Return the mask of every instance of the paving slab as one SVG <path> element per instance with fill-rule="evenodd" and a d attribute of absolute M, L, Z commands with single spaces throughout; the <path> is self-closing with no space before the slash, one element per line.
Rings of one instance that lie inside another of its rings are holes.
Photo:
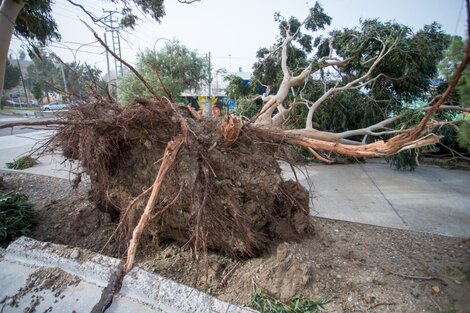
<path fill-rule="evenodd" d="M 386 164 L 364 164 L 360 166 L 370 178 L 397 213 L 406 223 L 408 228 L 418 231 L 427 232 L 449 236 L 470 237 L 470 194 L 467 189 L 470 184 L 470 172 L 459 170 L 446 170 L 441 168 L 426 166 L 418 167 L 414 172 L 399 172 L 389 168 Z"/>
<path fill-rule="evenodd" d="M 208 313 L 251 313 L 257 311 L 221 301 L 198 290 L 181 284 L 156 274 L 149 273 L 140 268 L 136 267 L 125 276 L 119 293 L 114 296 L 112 304 L 106 311 L 106 313 L 125 313 L 129 312 L 150 313 L 191 313 L 195 312 Z"/>
<path fill-rule="evenodd" d="M 94 253 L 85 250 L 70 248 L 66 246 L 41 242 L 26 237 L 22 237 L 10 245 L 6 250 L 3 257 L 0 261 L 0 292 L 1 312 L 94 312 L 100 312 L 111 300 L 114 286 L 122 270 L 119 260 Z"/>

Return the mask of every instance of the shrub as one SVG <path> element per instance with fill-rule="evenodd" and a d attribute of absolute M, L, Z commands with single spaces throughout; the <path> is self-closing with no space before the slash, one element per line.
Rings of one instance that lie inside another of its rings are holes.
<path fill-rule="evenodd" d="M 24 156 L 20 158 L 15 160 L 12 162 L 6 163 L 7 168 L 12 169 L 22 170 L 28 168 L 29 168 L 37 164 L 37 160 L 33 158 L 30 156 Z"/>
<path fill-rule="evenodd" d="M 254 284 L 254 290 L 252 296 L 252 300 L 251 304 L 253 308 L 263 313 L 271 312 L 274 313 L 305 313 L 326 312 L 325 305 L 331 301 L 323 298 L 313 300 L 305 298 L 301 296 L 295 296 L 292 298 L 284 301 L 280 299 L 279 295 L 268 292 L 256 284 Z"/>
<path fill-rule="evenodd" d="M 26 195 L 12 192 L 0 195 L 0 242 L 7 242 L 15 239 L 21 236 L 26 235 L 24 236 L 30 235 L 36 223 L 36 217 L 31 203 L 29 203 Z"/>

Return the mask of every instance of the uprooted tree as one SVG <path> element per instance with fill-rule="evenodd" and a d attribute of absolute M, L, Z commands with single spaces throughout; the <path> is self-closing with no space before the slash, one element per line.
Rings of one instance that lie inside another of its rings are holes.
<path fill-rule="evenodd" d="M 249 122 L 233 115 L 226 115 L 218 119 L 201 116 L 191 108 L 178 105 L 158 93 L 134 68 L 130 68 L 153 96 L 131 100 L 126 106 L 120 106 L 111 98 L 96 96 L 97 100 L 70 111 L 61 121 L 38 122 L 58 125 L 58 131 L 51 140 L 53 146 L 60 148 L 66 158 L 78 161 L 91 180 L 90 194 L 100 209 L 108 212 L 120 221 L 110 241 L 128 243 L 126 270 L 131 268 L 141 240 L 175 240 L 192 248 L 196 259 L 200 259 L 202 250 L 213 249 L 235 256 L 253 256 L 263 251 L 272 239 L 296 240 L 311 230 L 308 192 L 297 182 L 283 180 L 278 160 L 283 157 L 285 146 L 294 145 L 306 148 L 318 159 L 329 162 L 326 153 L 332 152 L 353 157 L 384 157 L 409 149 L 437 143 L 440 138 L 430 132 L 434 124 L 432 115 L 442 107 L 469 62 L 470 47 L 467 43 L 463 59 L 447 89 L 426 109 L 424 117 L 415 125 L 409 125 L 393 130 L 389 128 L 403 116 L 391 116 L 380 122 L 364 128 L 337 133 L 317 130 L 311 121 L 318 107 L 334 94 L 349 90 L 361 90 L 385 77 L 378 69 L 397 46 L 398 34 L 368 38 L 367 45 L 379 47 L 364 54 L 359 53 L 343 58 L 340 53 L 334 51 L 334 40 L 328 41 L 329 50 L 326 55 L 293 74 L 288 65 L 289 46 L 300 34 L 299 27 L 306 25 L 313 30 L 325 23 L 325 16 L 320 6 L 316 5 L 306 20 L 295 27 L 289 22 L 284 23 L 284 38 L 276 51 L 281 55 L 282 80 L 275 94 L 265 93 L 261 110 Z M 303 129 L 283 129 L 283 124 L 293 107 L 286 101 L 290 92 L 295 92 L 302 97 L 302 89 L 308 78 L 318 72 L 337 71 L 354 61 L 368 68 L 357 77 L 351 71 L 347 79 L 326 83 L 324 93 L 317 100 L 301 99 L 309 108 Z M 387 139 L 372 140 L 379 135 L 389 135 Z M 104 44 L 97 34 L 95 39 Z"/>

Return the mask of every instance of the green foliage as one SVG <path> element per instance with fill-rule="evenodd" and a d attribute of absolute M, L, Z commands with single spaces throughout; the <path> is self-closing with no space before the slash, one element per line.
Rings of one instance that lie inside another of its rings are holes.
<path fill-rule="evenodd" d="M 31 92 L 32 94 L 36 100 L 40 101 L 43 95 L 42 89 L 40 84 L 36 82 L 32 85 Z"/>
<path fill-rule="evenodd" d="M 59 41 L 60 35 L 57 29 L 57 25 L 52 16 L 52 0 L 43 0 L 41 1 L 26 1 L 26 3 L 16 19 L 15 28 L 15 34 L 24 38 L 33 43 L 37 43 L 41 45 L 45 45 L 49 41 L 54 39 Z"/>
<path fill-rule="evenodd" d="M 448 83 L 449 83 L 461 61 L 465 47 L 465 44 L 461 36 L 454 36 L 449 46 L 445 52 L 444 59 L 440 62 L 438 66 L 440 73 Z M 456 87 L 456 90 L 459 96 L 459 100 L 460 104 L 466 106 L 470 106 L 470 68 L 467 68 L 463 73 Z"/>
<path fill-rule="evenodd" d="M 333 47 L 342 58 L 354 58 L 343 68 L 345 81 L 368 72 L 371 62 L 364 62 L 378 55 L 381 48 L 381 42 L 376 40 L 377 36 L 389 46 L 397 39 L 396 46 L 372 72 L 372 77 L 380 73 L 387 75 L 366 88 L 370 90 L 372 96 L 379 99 L 393 99 L 397 101 L 411 101 L 425 97 L 430 90 L 430 80 L 436 77 L 437 71 L 436 65 L 443 56 L 443 52 L 449 41 L 449 36 L 443 33 L 440 26 L 436 23 L 424 26 L 422 30 L 414 33 L 406 26 L 393 22 L 382 23 L 377 20 L 365 20 L 359 29 L 346 29 L 332 33 Z"/>
<path fill-rule="evenodd" d="M 8 242 L 24 235 L 26 236 L 30 235 L 36 223 L 36 216 L 32 204 L 28 202 L 27 196 L 17 193 L 11 192 L 13 193 L 2 194 L 0 197 L 0 242 Z"/>
<path fill-rule="evenodd" d="M 313 116 L 313 123 L 316 129 L 336 132 L 366 127 L 400 112 L 403 103 L 427 98 L 431 91 L 430 80 L 435 78 L 437 73 L 436 64 L 442 57 L 450 37 L 442 32 L 440 27 L 436 22 L 425 26 L 415 34 L 406 26 L 393 22 L 382 23 L 377 20 L 364 20 L 358 28 L 337 30 L 324 37 L 309 34 L 331 23 L 331 19 L 317 2 L 311 10 L 304 27 L 295 16 L 286 19 L 277 13 L 274 20 L 279 21 L 280 37 L 271 49 L 263 48 L 258 51 L 252 81 L 256 91 L 258 82 L 272 86 L 279 86 L 283 78 L 280 62 L 281 58 L 279 46 L 285 37 L 289 24 L 291 33 L 297 32 L 292 42 L 288 47 L 288 66 L 294 76 L 311 63 L 314 71 L 320 66 L 321 58 L 329 55 L 331 46 L 337 55 L 344 59 L 352 58 L 341 70 L 342 76 L 336 75 L 329 71 L 321 72 L 310 78 L 306 85 L 292 88 L 293 92 L 289 94 L 287 101 L 296 103 L 301 88 L 303 97 L 313 102 L 323 95 L 326 88 L 346 84 L 352 80 L 367 73 L 373 62 L 365 62 L 376 58 L 382 48 L 381 41 L 390 47 L 396 41 L 396 46 L 374 70 L 371 77 L 383 73 L 384 75 L 371 84 L 367 85 L 360 89 L 346 91 L 334 94 L 318 108 Z M 305 127 L 307 108 L 303 105 L 298 105 L 291 112 L 287 127 L 294 128 Z M 278 91 L 272 87 L 273 92 Z"/>
<path fill-rule="evenodd" d="M 7 59 L 6 63 L 5 78 L 4 85 L 4 89 L 8 90 L 20 84 L 20 69 L 16 66 L 12 65 Z"/>
<path fill-rule="evenodd" d="M 462 59 L 463 53 L 465 46 L 462 37 L 458 36 L 454 36 L 451 41 L 447 49 L 444 54 L 444 57 L 438 65 L 439 73 L 443 76 L 446 81 L 450 81 Z"/>
<path fill-rule="evenodd" d="M 387 157 L 385 158 L 387 162 L 393 168 L 397 170 L 404 171 L 414 171 L 419 164 L 419 155 L 417 149 L 409 149 L 401 152 L 391 157 Z"/>
<path fill-rule="evenodd" d="M 166 95 L 156 75 L 159 74 L 165 86 L 171 93 L 175 97 L 179 96 L 184 90 L 197 90 L 206 79 L 207 67 L 206 60 L 198 55 L 196 51 L 192 51 L 177 41 L 171 41 L 165 45 L 165 47 L 156 53 L 153 51 L 148 50 L 138 56 L 137 64 L 136 68 L 149 84 L 161 95 Z M 141 81 L 132 73 L 128 73 L 123 78 L 119 86 L 118 92 L 118 96 L 121 103 L 125 103 L 137 96 L 149 97 L 151 95 Z"/>
<path fill-rule="evenodd" d="M 33 158 L 30 156 L 24 156 L 17 159 L 16 159 L 12 162 L 10 162 L 6 163 L 7 168 L 12 169 L 21 170 L 32 167 L 37 164 L 37 160 Z"/>
<path fill-rule="evenodd" d="M 466 149 L 469 153 L 470 151 L 470 121 L 465 121 L 461 126 L 458 131 L 457 134 L 457 141 L 459 145 L 462 149 Z"/>
<path fill-rule="evenodd" d="M 262 106 L 262 101 L 259 99 L 255 100 L 247 98 L 242 98 L 237 100 L 237 105 L 234 114 L 245 117 L 246 119 L 250 119 L 252 118 L 261 110 Z"/>
<path fill-rule="evenodd" d="M 288 300 L 282 301 L 278 294 L 274 294 L 262 289 L 261 287 L 254 283 L 254 288 L 251 301 L 251 306 L 255 309 L 263 313 L 304 313 L 327 312 L 325 306 L 331 301 L 323 298 L 313 300 L 305 298 L 301 296 L 295 296 Z"/>
<path fill-rule="evenodd" d="M 96 67 L 97 66 L 92 67 L 83 65 L 76 62 L 68 63 L 63 65 L 64 69 L 64 73 L 66 78 L 67 83 L 68 91 L 74 99 L 85 99 L 93 95 L 91 91 L 95 84 L 104 88 L 105 82 L 101 78 L 101 70 Z M 60 86 L 63 88 L 63 81 Z M 99 88 L 98 91 L 102 91 Z M 58 77 L 61 78 L 62 76 Z"/>
<path fill-rule="evenodd" d="M 56 91 L 55 87 L 60 89 L 64 89 L 63 80 L 59 68 L 55 66 L 52 56 L 45 53 L 41 53 L 41 51 L 38 51 L 40 55 L 36 55 L 32 58 L 33 64 L 29 65 L 27 69 L 27 73 L 28 81 L 29 85 L 33 87 L 35 98 L 39 100 L 41 99 L 43 95 L 47 95 L 50 92 Z"/>
<path fill-rule="evenodd" d="M 250 89 L 248 85 L 245 85 L 242 78 L 236 75 L 230 75 L 226 77 L 225 76 L 225 80 L 229 82 L 228 83 L 227 87 L 225 89 L 226 95 L 233 99 L 237 99 L 248 96 L 249 95 L 251 90 Z"/>

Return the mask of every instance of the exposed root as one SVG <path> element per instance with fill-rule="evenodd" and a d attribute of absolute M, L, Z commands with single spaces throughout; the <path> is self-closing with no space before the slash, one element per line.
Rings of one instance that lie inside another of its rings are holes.
<path fill-rule="evenodd" d="M 142 234 L 148 223 L 151 217 L 151 213 L 154 207 L 165 177 L 168 170 L 176 160 L 176 156 L 183 142 L 183 136 L 179 136 L 174 140 L 169 142 L 165 150 L 162 164 L 160 167 L 152 188 L 152 192 L 142 215 L 137 225 L 134 229 L 127 253 L 127 257 L 125 267 L 125 273 L 129 272 L 133 267 L 136 251 L 140 241 Z"/>

